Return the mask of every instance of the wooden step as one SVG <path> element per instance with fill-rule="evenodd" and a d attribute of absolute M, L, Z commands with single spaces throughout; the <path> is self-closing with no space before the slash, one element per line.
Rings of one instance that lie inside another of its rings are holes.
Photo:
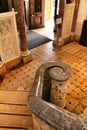
<path fill-rule="evenodd" d="M 28 107 L 27 108 L 27 103 L 29 92 L 19 91 L 5 91 L 0 90 L 0 130 L 33 130 L 33 125 L 32 114 Z"/>
<path fill-rule="evenodd" d="M 10 115 L 4 114 L 0 114 L 0 127 L 11 127 L 20 128 L 24 128 L 33 127 L 32 118 L 32 116 L 23 116 L 19 115 L 21 116 L 17 115 Z"/>
<path fill-rule="evenodd" d="M 17 128 L 2 128 L 4 127 L 0 128 L 0 130 L 28 130 L 26 127 L 26 129 L 24 128 L 25 129 L 21 128 L 23 129 Z M 28 129 L 30 130 L 32 129 Z"/>
<path fill-rule="evenodd" d="M 25 106 L 21 105 L 17 105 L 5 104 L 0 104 L 0 113 L 5 114 L 14 114 L 18 115 L 16 114 L 21 115 L 29 115 L 30 117 L 31 113 L 31 112 L 28 107 L 24 105 Z"/>
<path fill-rule="evenodd" d="M 6 128 L 0 127 L 0 130 L 33 130 L 33 128 Z"/>
<path fill-rule="evenodd" d="M 19 128 L 2 128 L 4 127 L 0 128 L 0 130 L 32 130 L 34 129 L 30 129 L 24 128 L 25 129 L 21 128 L 23 129 Z"/>
<path fill-rule="evenodd" d="M 4 103 L 15 104 L 19 104 L 26 105 L 27 103 L 29 92 L 21 91 L 4 91 L 0 90 L 0 103 Z"/>

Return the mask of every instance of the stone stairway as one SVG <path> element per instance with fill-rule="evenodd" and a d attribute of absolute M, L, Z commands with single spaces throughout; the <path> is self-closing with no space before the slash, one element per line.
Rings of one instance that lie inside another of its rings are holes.
<path fill-rule="evenodd" d="M 27 106 L 27 98 L 29 94 L 29 92 L 19 91 L 4 91 L 0 90 L 0 130 L 33 130 L 33 126 L 32 117 L 31 113 L 28 107 Z"/>

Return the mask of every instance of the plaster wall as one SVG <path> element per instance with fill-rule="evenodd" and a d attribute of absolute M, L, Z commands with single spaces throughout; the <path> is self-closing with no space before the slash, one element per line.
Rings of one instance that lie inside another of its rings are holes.
<path fill-rule="evenodd" d="M 78 14 L 77 19 L 76 26 L 75 35 L 79 36 L 80 37 L 82 29 L 83 23 L 84 20 L 87 19 L 87 0 L 81 0 L 80 2 Z"/>

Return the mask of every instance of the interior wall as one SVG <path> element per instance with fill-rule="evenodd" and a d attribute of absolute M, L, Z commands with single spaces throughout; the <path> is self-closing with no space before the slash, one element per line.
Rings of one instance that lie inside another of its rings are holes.
<path fill-rule="evenodd" d="M 76 25 L 75 35 L 80 37 L 82 29 L 83 23 L 84 20 L 87 19 L 87 0 L 80 0 L 80 3 L 78 13 Z"/>

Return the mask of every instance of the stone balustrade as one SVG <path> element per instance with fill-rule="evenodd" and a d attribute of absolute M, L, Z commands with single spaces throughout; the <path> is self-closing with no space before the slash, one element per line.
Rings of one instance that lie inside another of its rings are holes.
<path fill-rule="evenodd" d="M 64 100 L 65 102 L 65 95 L 67 87 L 66 81 L 70 78 L 71 74 L 71 68 L 67 65 L 65 63 L 59 62 L 50 62 L 48 63 L 42 64 L 37 70 L 35 77 L 35 78 L 30 94 L 28 98 L 28 107 L 31 109 L 33 117 L 34 127 L 35 130 L 87 130 L 87 120 L 75 114 L 70 112 L 65 109 L 64 110 L 65 105 Z M 58 91 L 57 98 L 55 98 L 55 94 L 56 96 L 54 89 L 52 90 L 52 88 L 56 88 Z M 51 94 L 53 93 L 52 91 L 54 91 L 54 98 L 52 96 Z M 58 100 L 57 104 L 55 103 L 55 99 Z M 62 94 L 60 97 L 59 95 L 61 92 Z M 60 88 L 60 87 L 62 88 L 60 92 Z M 63 99 L 61 100 L 60 98 L 61 98 Z M 54 99 L 53 101 L 52 98 Z M 63 89 L 63 93 L 62 91 Z M 56 87 L 57 85 L 57 88 Z M 60 100 L 60 103 L 59 101 Z M 61 105 L 62 104 L 64 105 Z"/>

